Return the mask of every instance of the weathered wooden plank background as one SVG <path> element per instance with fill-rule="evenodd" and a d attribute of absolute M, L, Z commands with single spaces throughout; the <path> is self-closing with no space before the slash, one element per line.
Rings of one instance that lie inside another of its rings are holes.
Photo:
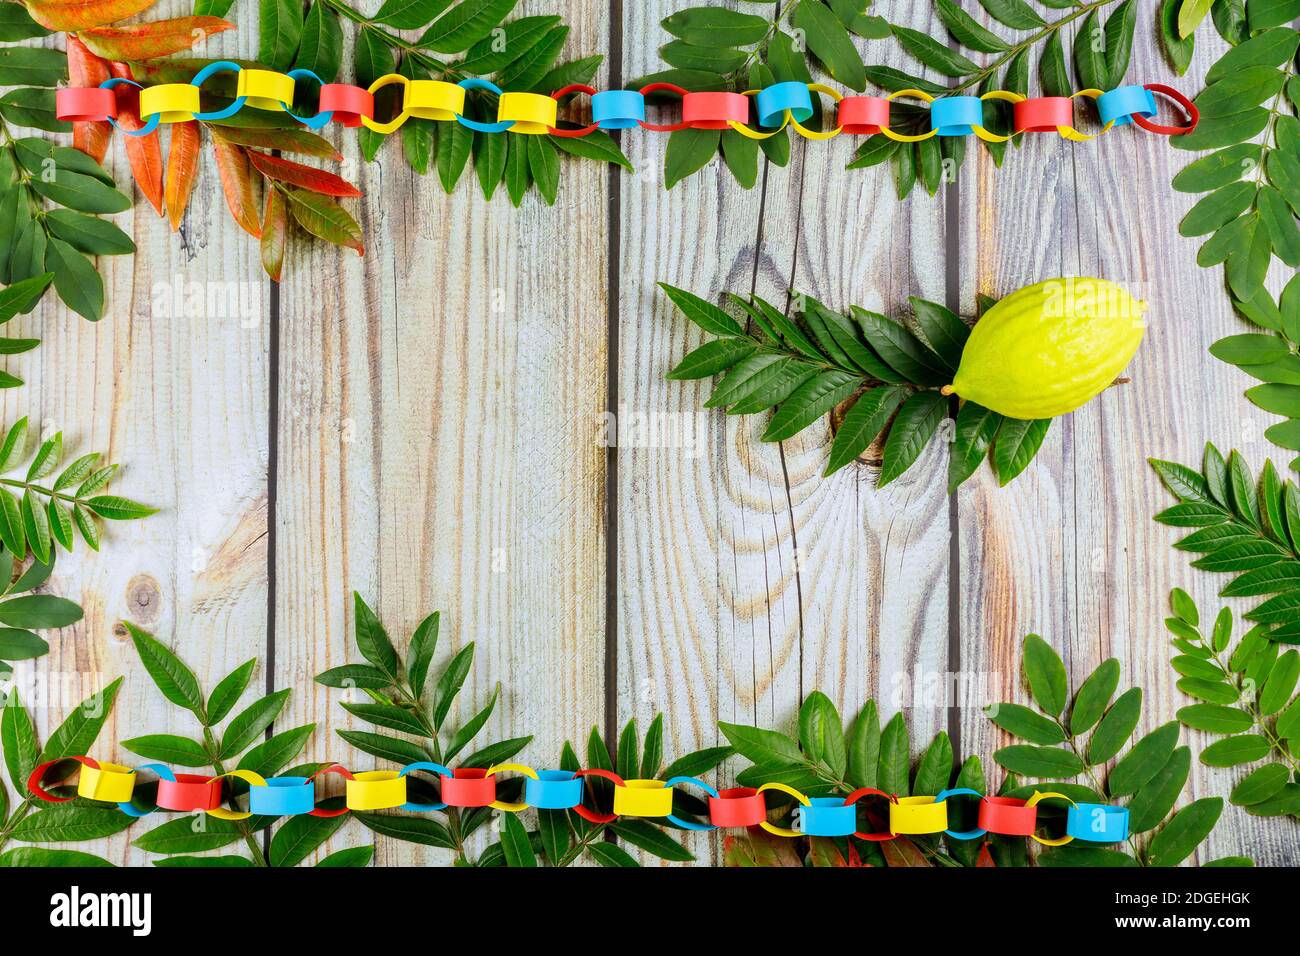
<path fill-rule="evenodd" d="M 63 429 L 73 452 L 99 447 L 127 466 L 118 489 L 166 509 L 150 521 L 111 527 L 104 555 L 61 559 L 52 590 L 82 599 L 87 619 L 56 641 L 40 672 L 128 676 L 106 739 L 193 728 L 158 696 L 116 621 L 131 619 L 175 647 L 209 686 L 248 656 L 261 658 L 260 683 L 295 690 L 278 726 L 317 723 L 309 757 L 353 758 L 332 731 L 352 721 L 312 675 L 352 658 L 350 594 L 360 590 L 396 634 L 407 634 L 430 609 L 444 611 L 441 660 L 473 639 L 479 654 L 461 701 L 466 715 L 501 682 L 503 698 L 488 728 L 498 737 L 534 734 L 533 762 L 552 760 L 563 740 L 665 712 L 669 755 L 719 742 L 718 720 L 791 728 L 802 696 L 821 688 L 848 713 L 873 696 L 886 714 L 906 706 L 915 742 L 948 729 L 959 752 L 988 755 L 1004 741 L 979 710 L 993 699 L 1023 699 L 1016 670 L 1021 636 L 1038 631 L 1063 653 L 1076 682 L 1109 655 L 1146 691 L 1145 728 L 1170 720 L 1182 696 L 1174 689 L 1161 621 L 1172 585 L 1213 606 L 1218 582 L 1193 573 L 1149 516 L 1166 502 L 1145 458 L 1198 459 L 1203 439 L 1242 449 L 1257 466 L 1267 454 L 1263 417 L 1243 399 L 1241 375 L 1207 356 L 1206 345 L 1237 327 L 1215 271 L 1200 271 L 1175 225 L 1191 201 L 1166 187 L 1184 157 L 1153 136 L 1121 133 L 1086 146 L 1035 137 L 997 172 L 982 151 L 940 195 L 895 202 L 889 169 L 846 172 L 852 141 L 796 146 L 789 168 L 766 167 L 755 190 L 743 191 L 717 163 L 668 192 L 662 189 L 662 136 L 625 136 L 635 176 L 566 161 L 558 205 L 485 203 L 468 177 L 453 197 L 411 172 L 394 149 L 365 165 L 350 134 L 338 138 L 367 197 L 357 204 L 368 255 L 297 242 L 279 289 L 262 279 L 255 245 L 228 220 L 212 163 L 205 162 L 183 230 L 175 237 L 141 203 L 119 219 L 141 251 L 107 263 L 109 316 L 92 326 L 48 300 L 23 326 L 45 340 L 24 366 L 28 387 L 0 393 L 6 423 L 26 413 L 45 430 Z M 1127 385 L 1055 426 L 1036 464 L 1001 491 L 985 469 L 955 497 L 945 493 L 945 454 L 936 446 L 908 476 L 880 492 L 867 464 L 821 479 L 830 431 L 823 426 L 779 447 L 760 443 L 761 423 L 700 410 L 707 386 L 664 382 L 664 374 L 699 338 L 655 289 L 661 280 L 710 296 L 751 289 L 778 302 L 791 285 L 831 303 L 900 311 L 914 294 L 972 311 L 976 292 L 1002 294 L 1043 277 L 1097 273 L 1138 289 L 1153 303 L 1152 328 Z M 573 27 L 568 52 L 608 54 L 598 82 L 613 85 L 659 68 L 660 18 L 690 3 L 526 0 L 519 13 L 560 12 Z M 1297 863 L 1289 829 L 1228 808 L 1203 857 L 1248 853 L 1261 862 Z M 649 415 L 701 440 L 686 447 L 601 447 L 608 410 L 621 424 Z M 178 283 L 218 284 L 247 309 L 178 315 L 164 306 Z M 986 692 L 957 706 L 911 700 L 906 689 L 958 674 Z M 252 57 L 257 43 L 254 6 L 238 5 L 239 32 L 214 38 L 209 53 Z M 445 863 L 441 852 L 380 840 L 380 864 Z M 927 0 L 879 4 L 876 11 L 920 29 L 934 29 Z M 1167 74 L 1144 23 L 1133 63 L 1145 80 Z M 1192 794 L 1226 793 L 1228 775 L 1196 766 Z M 122 837 L 98 848 L 119 863 L 147 863 Z M 326 850 L 371 840 L 359 826 L 348 826 Z M 718 842 L 689 837 L 701 861 L 720 862 Z M 189 0 L 162 0 L 151 17 L 186 13 Z M 47 733 L 67 703 L 36 713 Z M 126 159 L 115 145 L 111 168 L 128 184 Z"/>

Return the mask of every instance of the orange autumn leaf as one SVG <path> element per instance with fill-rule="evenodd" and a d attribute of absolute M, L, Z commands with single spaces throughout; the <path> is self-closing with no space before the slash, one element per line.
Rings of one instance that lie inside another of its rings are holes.
<path fill-rule="evenodd" d="M 144 196 L 161 216 L 163 209 L 163 163 L 159 136 L 156 131 L 146 136 L 124 136 L 125 147 L 135 180 Z M 124 131 L 133 131 L 144 127 L 139 117 L 138 97 L 127 92 L 118 99 L 118 124 Z M 131 70 L 126 63 L 112 62 L 109 69 L 114 77 L 132 79 Z"/>
<path fill-rule="evenodd" d="M 100 27 L 80 31 L 80 37 L 93 52 L 106 59 L 127 61 L 155 59 L 195 47 L 211 35 L 233 29 L 235 24 L 218 17 L 208 16 L 187 16 L 178 18 L 122 27 Z"/>
<path fill-rule="evenodd" d="M 361 191 L 337 175 L 250 149 L 248 156 L 254 167 L 266 177 L 324 195 L 338 197 L 358 197 L 362 195 Z"/>
<path fill-rule="evenodd" d="M 899 837 L 880 844 L 881 850 L 889 867 L 928 867 L 932 865 L 914 843 L 904 837 Z"/>
<path fill-rule="evenodd" d="M 212 142 L 224 195 L 233 218 L 242 229 L 255 238 L 261 238 L 261 231 L 253 189 L 252 172 L 244 150 L 214 136 Z"/>
<path fill-rule="evenodd" d="M 111 23 L 136 15 L 152 6 L 157 0 L 24 0 L 25 5 L 34 20 L 49 30 L 76 31 Z"/>
<path fill-rule="evenodd" d="M 196 120 L 171 125 L 171 137 L 167 167 L 165 191 L 165 202 L 172 230 L 178 230 L 191 196 L 197 173 L 200 142 L 199 125 Z"/>
<path fill-rule="evenodd" d="M 995 867 L 996 864 L 992 856 L 990 848 L 988 843 L 984 843 L 981 847 L 978 853 L 976 867 Z"/>
<path fill-rule="evenodd" d="M 69 35 L 67 39 L 67 49 L 69 80 L 69 87 L 97 87 L 110 77 L 109 64 L 88 50 L 77 37 Z M 73 146 L 98 162 L 103 163 L 112 135 L 112 125 L 105 121 L 73 122 Z"/>
<path fill-rule="evenodd" d="M 260 250 L 262 264 L 269 277 L 279 283 L 283 266 L 288 228 L 288 217 L 285 199 L 278 189 L 272 187 L 267 189 Z"/>

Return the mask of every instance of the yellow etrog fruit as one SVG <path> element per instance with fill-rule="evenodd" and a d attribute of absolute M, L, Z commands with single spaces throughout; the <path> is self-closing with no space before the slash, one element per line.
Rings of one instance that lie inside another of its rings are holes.
<path fill-rule="evenodd" d="M 1066 278 L 1045 281 L 1020 290 L 999 301 L 976 323 L 965 346 L 954 382 L 943 390 L 1017 420 L 1054 418 L 1079 408 L 1112 384 L 1134 356 L 1144 335 L 1146 306 L 1115 283 L 1095 278 Z"/>

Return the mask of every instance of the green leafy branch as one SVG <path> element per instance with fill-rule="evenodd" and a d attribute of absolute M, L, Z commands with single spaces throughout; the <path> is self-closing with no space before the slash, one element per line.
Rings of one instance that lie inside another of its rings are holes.
<path fill-rule="evenodd" d="M 1264 436 L 1279 447 L 1300 452 L 1300 274 L 1288 283 L 1277 301 L 1262 287 L 1248 300 L 1233 300 L 1239 315 L 1262 331 L 1233 335 L 1217 341 L 1210 348 L 1211 354 L 1263 383 L 1248 389 L 1245 394 L 1249 400 L 1264 411 L 1285 416 L 1286 420 L 1270 425 Z M 1300 456 L 1290 462 L 1291 470 L 1300 470 Z"/>
<path fill-rule="evenodd" d="M 1300 737 L 1300 697 L 1295 694 L 1300 674 L 1300 652 L 1292 648 L 1281 654 L 1278 644 L 1268 639 L 1264 625 L 1255 625 L 1232 645 L 1233 617 L 1230 608 L 1220 609 L 1207 636 L 1200 628 L 1200 614 L 1188 593 L 1176 588 L 1170 595 L 1174 616 L 1165 621 L 1179 653 L 1170 663 L 1179 674 L 1178 689 L 1203 702 L 1180 708 L 1177 718 L 1190 728 L 1223 737 L 1202 750 L 1200 761 L 1209 767 L 1230 768 L 1263 762 L 1236 783 L 1228 799 L 1256 816 L 1300 815 L 1300 758 L 1295 749 Z"/>
<path fill-rule="evenodd" d="M 81 851 L 28 846 L 4 850 L 11 841 L 32 844 L 80 842 L 111 836 L 128 828 L 134 820 L 116 808 L 75 797 L 75 788 L 64 786 L 46 787 L 56 795 L 71 798 L 67 803 L 43 804 L 27 790 L 27 780 L 36 766 L 47 761 L 59 760 L 46 779 L 64 779 L 80 766 L 67 758 L 86 754 L 93 746 L 111 712 L 123 679 L 119 678 L 79 704 L 41 747 L 38 741 L 35 726 L 16 689 L 9 689 L 0 700 L 0 744 L 9 778 L 18 800 L 12 805 L 7 788 L 0 780 L 0 861 L 0 866 L 112 866 L 107 860 Z"/>
<path fill-rule="evenodd" d="M 903 714 L 896 714 L 882 729 L 876 702 L 869 700 L 847 728 L 830 698 L 816 691 L 800 707 L 797 740 L 779 732 L 751 726 L 723 723 L 718 726 L 738 753 L 752 763 L 736 776 L 739 786 L 756 788 L 767 783 L 783 783 L 810 797 L 845 796 L 864 786 L 896 795 L 937 794 L 950 787 L 967 787 L 981 793 L 987 792 L 982 763 L 976 755 L 965 759 L 955 770 L 952 740 L 942 731 L 928 744 L 913 773 L 908 728 Z M 879 843 L 850 839 L 808 838 L 792 840 L 757 832 L 726 838 L 724 853 L 729 866 L 991 866 L 1002 853 L 1003 845 L 926 836 L 902 837 Z M 769 792 L 770 816 L 786 826 L 797 805 L 777 792 Z M 881 832 L 889 828 L 878 808 L 862 801 L 859 805 L 864 832 Z M 967 815 L 970 808 L 953 806 L 953 830 L 974 828 L 973 816 L 961 823 L 956 814 Z M 999 859 L 997 865 L 1015 864 Z"/>
<path fill-rule="evenodd" d="M 889 27 L 882 18 L 865 13 L 870 0 L 794 0 L 777 6 L 771 18 L 712 6 L 697 7 L 675 12 L 661 22 L 665 30 L 674 37 L 659 52 L 670 68 L 639 79 L 632 87 L 665 81 L 693 91 L 744 91 L 785 81 L 812 83 L 814 70 L 822 71 L 855 91 L 865 90 L 868 74 L 852 36 L 878 39 L 889 35 Z M 690 130 L 676 131 L 669 136 L 665 157 L 665 185 L 667 189 L 701 169 L 721 151 L 727 167 L 741 187 L 751 188 L 757 183 L 759 153 L 779 167 L 789 164 L 791 135 L 788 129 L 758 143 L 732 130 Z M 773 7 L 769 0 L 751 0 L 749 5 Z M 811 125 L 822 123 L 819 104 Z"/>
<path fill-rule="evenodd" d="M 24 568 L 24 561 L 0 547 L 0 572 L 4 586 L 0 590 L 0 680 L 7 680 L 12 674 L 12 668 L 8 662 L 34 659 L 48 654 L 49 644 L 33 631 L 71 626 L 83 618 L 83 609 L 73 601 L 52 595 L 30 593 L 47 581 L 53 570 L 55 556 L 52 552 L 47 563 L 34 560 Z"/>
<path fill-rule="evenodd" d="M 55 87 L 68 78 L 66 56 L 57 50 L 17 46 L 0 46 L 0 87 L 16 87 L 0 97 L 0 282 L 14 290 L 0 306 L 0 323 L 32 309 L 51 282 L 68 308 L 93 321 L 102 318 L 104 306 L 103 280 L 88 256 L 131 254 L 136 247 L 121 229 L 98 216 L 130 209 L 131 199 L 115 187 L 113 178 L 96 160 L 75 149 L 56 145 L 37 136 L 16 136 L 11 125 L 58 133 L 70 131 L 72 124 L 54 118 Z M 15 43 L 48 36 L 51 32 L 35 22 L 21 4 L 10 3 L 0 13 L 0 43 Z M 5 340 L 4 355 L 34 347 L 38 340 Z M 21 382 L 6 374 L 0 377 L 0 387 L 10 387 Z"/>
<path fill-rule="evenodd" d="M 1082 88 L 1110 89 L 1122 84 L 1129 67 L 1138 12 L 1137 0 L 1039 0 L 1039 7 L 1069 12 L 1049 21 L 1024 0 L 981 0 L 981 5 L 996 24 L 1014 32 L 1010 38 L 988 29 L 952 0 L 934 0 L 935 13 L 952 43 L 975 54 L 989 54 L 992 58 L 983 66 L 943 40 L 904 26 L 889 25 L 900 48 L 916 61 L 950 81 L 948 86 L 883 65 L 866 68 L 872 82 L 892 93 L 914 87 L 936 96 L 964 93 L 982 94 L 997 89 L 1029 96 L 1035 60 L 1039 85 L 1044 96 L 1070 96 L 1075 89 L 1066 55 L 1066 27 L 1077 26 L 1072 47 L 1073 74 Z M 865 168 L 892 160 L 898 197 L 905 198 L 918 180 L 931 194 L 965 162 L 965 140 L 959 137 L 935 137 L 911 145 L 876 135 L 862 144 L 849 168 Z M 1012 131 L 1010 104 L 989 102 L 985 127 L 1002 136 Z M 902 131 L 921 132 L 929 111 L 918 110 L 910 117 L 900 112 Z M 982 141 L 1000 167 L 1009 144 Z"/>
<path fill-rule="evenodd" d="M 1151 464 L 1167 488 L 1177 497 L 1179 503 L 1155 515 L 1156 522 L 1183 529 L 1194 529 L 1176 542 L 1174 548 L 1202 555 L 1191 563 L 1194 568 L 1232 575 L 1232 580 L 1221 592 L 1224 597 L 1268 597 L 1245 615 L 1246 619 L 1260 625 L 1271 642 L 1300 644 L 1300 491 L 1292 480 L 1283 482 L 1271 461 L 1266 462 L 1257 481 L 1243 457 L 1234 450 L 1226 460 L 1214 445 L 1207 443 L 1201 470 L 1171 462 L 1152 459 Z"/>
<path fill-rule="evenodd" d="M 1175 190 L 1205 194 L 1179 223 L 1182 236 L 1207 237 L 1198 252 L 1197 261 L 1201 267 L 1224 266 L 1228 286 L 1236 300 L 1249 303 L 1259 297 L 1274 256 L 1289 267 L 1300 266 L 1300 143 L 1300 75 L 1296 75 L 1300 33 L 1262 11 L 1294 17 L 1300 10 L 1300 3 L 1251 0 L 1239 4 L 1246 18 L 1224 35 L 1235 45 L 1207 71 L 1205 88 L 1195 99 L 1202 120 L 1194 133 L 1171 140 L 1177 149 L 1215 151 L 1189 164 L 1172 180 Z"/>
<path fill-rule="evenodd" d="M 1012 703 L 999 703 L 986 710 L 993 723 L 1024 741 L 995 751 L 994 761 L 1019 777 L 1053 781 L 1049 788 L 1079 802 L 1107 803 L 1126 797 L 1130 816 L 1128 850 L 1074 843 L 1045 850 L 1037 857 L 1040 865 L 1069 866 L 1174 866 L 1187 859 L 1210 834 L 1222 813 L 1222 798 L 1200 798 L 1171 814 L 1187 782 L 1191 763 L 1190 748 L 1178 744 L 1179 726 L 1176 720 L 1162 725 L 1137 740 L 1120 756 L 1141 719 L 1142 690 L 1134 687 L 1115 697 L 1120 675 L 1119 661 L 1109 658 L 1081 683 L 1070 704 L 1068 673 L 1060 657 L 1040 636 L 1028 635 L 1022 647 L 1022 669 L 1034 708 Z M 1009 787 L 1006 794 L 1025 799 L 1042 785 Z M 1229 856 L 1206 865 L 1250 865 L 1249 859 Z"/>
<path fill-rule="evenodd" d="M 11 427 L 0 442 L 0 520 L 0 541 L 9 553 L 22 559 L 30 552 L 40 564 L 49 564 L 56 545 L 70 551 L 75 543 L 74 529 L 92 550 L 99 550 L 101 538 L 99 520 L 131 520 L 150 516 L 158 510 L 118 495 L 101 494 L 118 469 L 118 464 L 100 465 L 100 454 L 93 452 L 77 458 L 55 476 L 63 456 L 63 440 L 61 432 L 42 442 L 21 477 L 8 475 L 27 458 L 28 422 L 25 416 Z M 41 483 L 46 477 L 54 477 L 51 483 Z"/>
<path fill-rule="evenodd" d="M 726 408 L 729 414 L 750 414 L 777 409 L 762 437 L 771 443 L 787 440 L 833 412 L 838 422 L 825 474 L 832 474 L 858 458 L 884 434 L 883 459 L 878 485 L 885 486 L 908 471 L 948 419 L 951 402 L 941 389 L 955 376 L 970 327 L 943 305 L 912 297 L 914 333 L 911 327 L 854 305 L 848 317 L 796 292 L 792 317 L 760 298 L 729 295 L 729 301 L 740 308 L 755 331 L 749 332 L 726 311 L 684 290 L 660 284 L 679 310 L 708 334 L 719 337 L 691 352 L 667 375 L 670 380 L 687 380 L 722 375 L 705 406 Z M 972 402 L 965 402 L 956 416 L 953 431 L 948 486 L 956 490 L 988 457 L 1002 486 L 1024 471 L 1039 450 L 1051 423 L 1006 418 Z M 995 301 L 981 296 L 981 314 Z"/>

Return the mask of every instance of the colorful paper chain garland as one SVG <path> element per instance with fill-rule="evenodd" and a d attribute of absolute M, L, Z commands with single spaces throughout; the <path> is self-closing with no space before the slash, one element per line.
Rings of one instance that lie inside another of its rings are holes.
<path fill-rule="evenodd" d="M 581 84 L 567 86 L 549 95 L 503 91 L 488 80 L 474 77 L 453 83 L 387 74 L 366 89 L 346 84 L 324 84 L 312 70 L 296 69 L 286 74 L 220 61 L 203 68 L 190 83 L 171 83 L 147 87 L 126 78 L 111 78 L 98 87 L 60 89 L 56 96 L 56 118 L 67 121 L 108 121 L 116 125 L 121 87 L 138 89 L 141 129 L 122 131 L 137 137 L 154 132 L 160 124 L 229 118 L 245 108 L 285 112 L 308 129 L 319 130 L 334 119 L 346 127 L 362 126 L 380 133 L 393 133 L 410 117 L 461 124 L 478 132 L 582 137 L 598 130 L 641 128 L 664 133 L 688 129 L 733 130 L 752 139 L 765 139 L 790 127 L 809 140 L 827 140 L 839 135 L 883 135 L 900 142 L 916 142 L 934 137 L 975 135 L 988 142 L 1004 142 L 1021 133 L 1055 131 L 1068 140 L 1085 141 L 1128 123 L 1165 136 L 1191 133 L 1200 119 L 1195 106 L 1177 90 L 1160 84 L 1123 86 L 1107 92 L 1087 88 L 1067 97 L 1028 98 L 1010 91 L 991 91 L 978 96 L 935 96 L 918 89 L 899 90 L 886 97 L 844 95 L 820 83 L 784 82 L 744 93 L 690 92 L 671 83 L 653 83 L 639 90 L 599 91 Z M 890 104 L 899 97 L 913 97 L 930 105 L 930 130 L 921 134 L 901 134 L 891 129 Z M 200 107 L 201 86 L 210 78 L 226 73 L 236 75 L 236 99 L 226 107 L 205 112 Z M 591 97 L 591 124 L 578 129 L 557 129 L 559 100 L 581 92 Z M 682 119 L 670 125 L 646 122 L 646 95 L 665 92 L 682 98 Z M 470 90 L 483 90 L 498 96 L 497 121 L 484 123 L 465 117 L 466 95 Z M 984 104 L 991 99 L 1014 105 L 1014 131 L 1006 135 L 991 133 L 984 125 Z M 814 115 L 813 93 L 826 95 L 838 104 L 837 127 L 819 132 L 803 125 Z M 374 93 L 400 83 L 403 95 L 401 112 L 387 122 L 376 121 Z M 1075 127 L 1074 104 L 1079 97 L 1095 99 L 1103 127 L 1097 134 L 1084 134 Z M 292 112 L 298 81 L 312 81 L 320 87 L 317 115 L 309 117 Z M 1158 113 L 1156 92 L 1172 100 L 1187 114 L 1184 126 L 1169 126 L 1153 122 Z M 750 126 L 752 105 L 758 128 Z"/>
<path fill-rule="evenodd" d="M 516 763 L 452 770 L 433 762 L 415 762 L 399 770 L 376 770 L 354 773 L 334 763 L 307 777 L 264 777 L 243 769 L 216 776 L 175 773 L 163 764 L 148 764 L 135 769 L 82 756 L 69 758 L 82 764 L 76 793 L 86 799 L 116 803 L 127 814 L 140 818 L 158 809 L 205 813 L 222 820 L 242 820 L 254 815 L 335 817 L 348 812 L 396 809 L 413 812 L 485 807 L 515 814 L 528 808 L 572 811 L 593 824 L 611 823 L 619 817 L 660 818 L 689 831 L 757 826 L 779 837 L 854 837 L 870 841 L 887 841 L 901 835 L 942 834 L 957 840 L 973 840 L 989 834 L 1029 837 L 1046 846 L 1061 846 L 1076 840 L 1112 844 L 1129 838 L 1128 808 L 1077 802 L 1062 793 L 1037 791 L 1028 799 L 983 795 L 970 788 L 951 788 L 935 796 L 895 796 L 873 788 L 861 788 L 845 797 L 810 797 L 782 783 L 719 790 L 695 777 L 678 776 L 668 780 L 625 780 L 609 770 L 541 771 Z M 707 795 L 709 824 L 680 819 L 673 812 L 673 787 L 692 786 Z M 856 803 L 868 796 L 881 797 L 888 805 L 888 831 L 869 833 L 858 830 Z M 1065 833 L 1056 837 L 1038 837 L 1037 805 L 1052 798 L 1068 803 Z M 314 777 L 333 773 L 346 779 L 345 808 L 329 810 L 316 806 Z M 796 830 L 769 823 L 765 792 L 782 792 L 798 801 Z M 979 800 L 977 828 L 956 832 L 949 828 L 948 799 L 965 795 Z M 407 799 L 407 775 L 418 771 L 439 775 L 441 802 L 430 804 Z M 600 777 L 614 784 L 613 813 L 600 813 L 584 805 L 585 777 Z M 236 777 L 249 785 L 249 810 L 240 812 L 222 807 L 223 779 Z M 515 803 L 498 800 L 497 774 L 510 772 L 525 776 L 524 801 Z M 159 777 L 155 807 L 141 808 L 132 802 L 138 773 L 147 771 Z M 38 765 L 27 780 L 29 792 L 45 802 L 62 802 L 72 799 L 48 793 L 41 780 L 57 760 Z"/>

